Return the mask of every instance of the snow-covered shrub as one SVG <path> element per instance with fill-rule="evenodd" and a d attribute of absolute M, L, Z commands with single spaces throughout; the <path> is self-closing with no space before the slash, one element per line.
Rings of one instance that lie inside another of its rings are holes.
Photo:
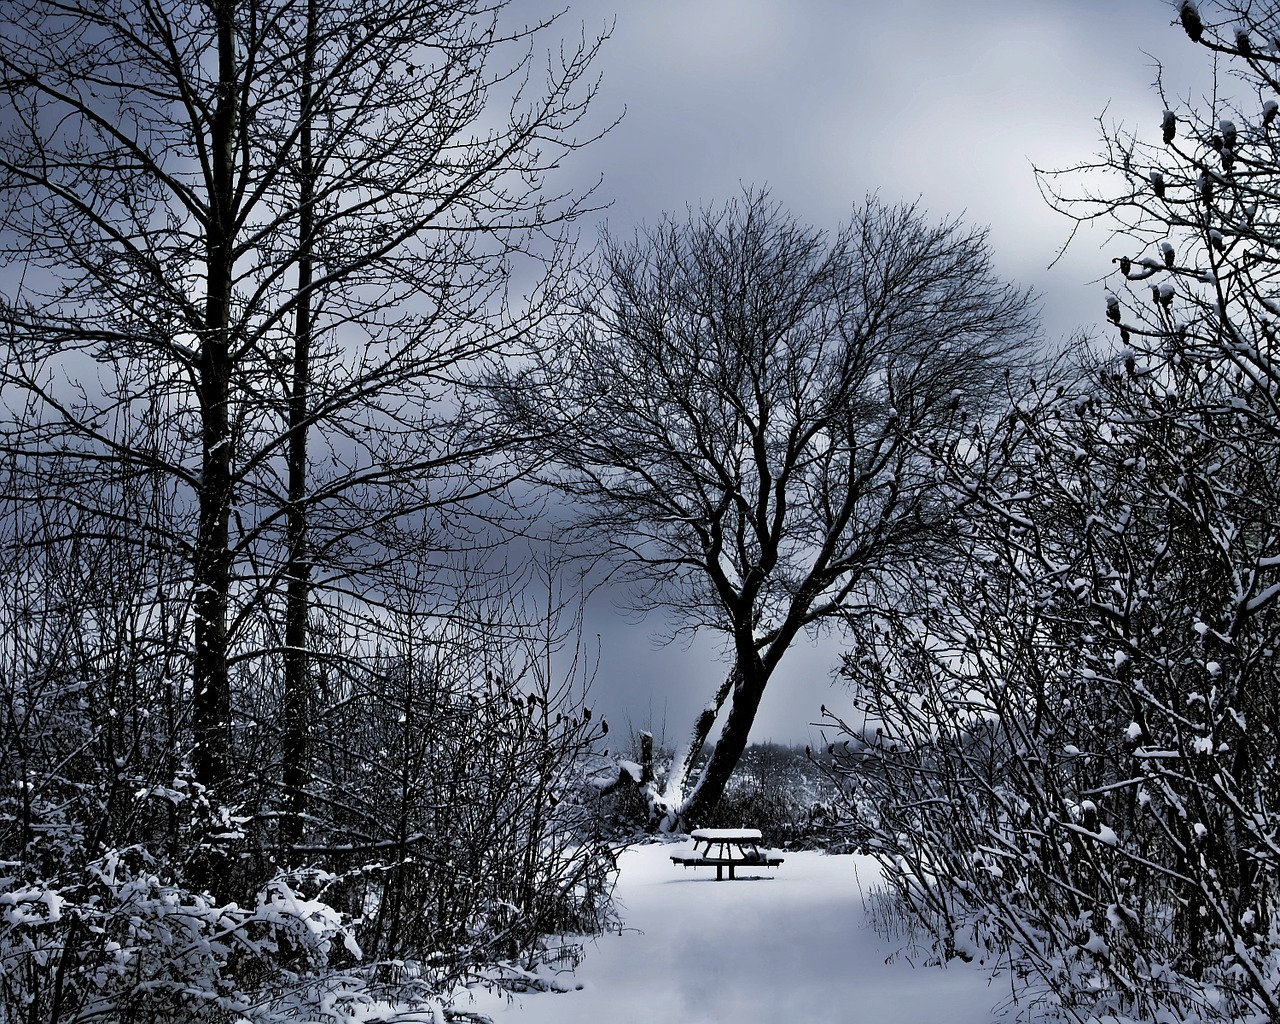
<path fill-rule="evenodd" d="M 1039 978 L 1056 1010 L 1083 1019 L 1106 1011 L 1141 1018 L 1159 1011 L 1230 1020 L 1266 1019 L 1275 1012 L 1280 955 L 1275 924 L 1280 818 L 1280 704 L 1276 703 L 1280 621 L 1276 555 L 1280 550 L 1280 432 L 1236 407 L 1250 387 L 1206 365 L 1189 366 L 1175 354 L 1170 359 L 1104 360 L 1024 397 L 976 447 L 996 460 L 979 475 L 970 452 L 949 467 L 980 508 L 969 524 L 974 553 L 967 571 L 934 582 L 930 611 L 912 622 L 879 621 L 844 667 L 857 689 L 857 714 L 838 722 L 837 763 L 849 789 L 853 828 L 866 849 L 880 857 L 906 900 L 939 935 L 939 954 L 1010 959 L 1018 976 Z"/>
<path fill-rule="evenodd" d="M 829 836 L 824 826 L 826 804 L 837 794 L 827 774 L 802 748 L 794 749 L 774 743 L 756 743 L 746 748 L 721 800 L 714 809 L 689 825 L 699 827 L 753 827 L 761 830 L 766 844 L 773 847 L 794 849 L 824 846 Z"/>
<path fill-rule="evenodd" d="M 293 1019 L 302 1008 L 319 1020 L 344 1020 L 343 1006 L 368 998 L 361 985 L 333 986 L 331 966 L 338 960 L 357 961 L 361 954 L 340 914 L 322 902 L 302 898 L 283 877 L 273 879 L 249 906 L 217 905 L 204 896 L 163 880 L 145 850 L 114 851 L 88 864 L 83 879 L 25 881 L 7 874 L 0 878 L 0 1023 L 20 1024 L 101 1019 L 147 1022 L 215 1020 L 271 1021 Z"/>
<path fill-rule="evenodd" d="M 577 801 L 579 765 L 599 733 L 590 713 L 528 666 L 510 678 L 469 661 L 448 661 L 441 645 L 432 664 L 415 667 L 394 659 L 370 665 L 361 690 L 349 692 L 316 731 L 326 748 L 309 845 L 294 851 L 294 870 L 264 872 L 254 889 L 246 886 L 276 855 L 269 789 L 260 809 L 212 807 L 184 769 L 171 777 L 147 726 L 163 717 L 139 715 L 132 704 L 99 703 L 99 691 L 119 693 L 107 676 L 80 683 L 49 670 L 34 679 L 6 678 L 6 711 L 21 723 L 0 742 L 0 764 L 6 771 L 0 795 L 0 1024 L 40 1024 L 98 1017 L 139 1021 L 194 1020 L 224 1012 L 248 1021 L 284 1020 L 304 1005 L 320 1019 L 337 1019 L 357 1004 L 382 999 L 431 1002 L 462 981 L 518 979 L 544 955 L 544 935 L 597 930 L 607 915 L 613 859 Z M 210 894 L 215 877 L 240 889 L 238 901 Z"/>
<path fill-rule="evenodd" d="M 812 848 L 827 843 L 825 809 L 837 792 L 828 775 L 804 748 L 793 748 L 770 742 L 752 743 L 745 748 L 718 804 L 700 818 L 686 822 L 689 827 L 753 827 L 761 830 L 767 845 L 786 848 Z M 657 789 L 663 787 L 674 760 L 673 750 L 662 744 L 655 744 L 651 733 L 637 733 L 628 748 L 611 757 L 597 758 L 587 773 L 581 796 L 596 818 L 596 830 L 602 835 L 619 840 L 650 834 L 660 825 L 650 815 L 650 805 L 644 794 L 645 763 Z M 691 778 L 695 781 L 705 765 L 705 756 L 695 760 Z"/>
<path fill-rule="evenodd" d="M 67 538 L 60 523 L 46 536 L 10 503 L 0 511 L 0 604 L 0 1013 L 27 1024 L 96 1016 L 124 1020 L 196 1019 L 203 1012 L 263 1021 L 306 1007 L 322 1017 L 380 997 L 430 1004 L 461 979 L 515 977 L 542 955 L 547 932 L 594 930 L 607 913 L 611 852 L 583 826 L 575 772 L 601 730 L 581 701 L 581 679 L 553 681 L 537 632 L 505 608 L 484 616 L 487 632 L 464 617 L 448 636 L 425 636 L 424 615 L 380 653 L 352 632 L 316 629 L 310 807 L 304 841 L 293 848 L 282 841 L 278 659 L 253 650 L 250 636 L 232 679 L 237 716 L 232 729 L 235 771 L 223 788 L 235 805 L 215 804 L 193 778 L 184 586 L 168 558 L 131 537 Z M 29 481 L 6 478 L 5 494 L 20 494 Z M 383 620 L 375 637 L 395 633 Z"/>
<path fill-rule="evenodd" d="M 489 643 L 462 629 L 432 641 L 387 627 L 387 653 L 350 676 L 345 693 L 317 722 L 316 806 L 326 807 L 324 820 L 314 822 L 298 855 L 338 876 L 328 895 L 356 922 L 360 946 L 388 984 L 436 993 L 475 977 L 493 977 L 492 964 L 532 967 L 541 958 L 546 935 L 598 931 L 608 914 L 613 857 L 589 810 L 580 801 L 582 767 L 601 734 L 601 724 L 580 701 L 580 680 L 555 675 L 535 645 Z"/>
<path fill-rule="evenodd" d="M 882 860 L 906 900 L 938 934 L 940 953 L 1008 958 L 1040 1013 L 1090 1018 L 1262 1021 L 1280 1018 L 1280 700 L 1280 372 L 1275 367 L 1280 206 L 1279 86 L 1271 47 L 1280 25 L 1269 6 L 1179 3 L 1182 29 L 1222 63 L 1210 110 L 1188 108 L 1163 95 L 1158 142 L 1109 128 L 1101 161 L 1042 178 L 1050 200 L 1074 218 L 1107 220 L 1122 246 L 1104 309 L 1118 340 L 1015 392 L 1000 424 L 976 424 L 967 444 L 933 454 L 971 506 L 968 571 L 934 582 L 929 613 L 910 622 L 882 620 L 845 664 L 861 695 L 857 710 L 835 726 L 851 827 Z"/>

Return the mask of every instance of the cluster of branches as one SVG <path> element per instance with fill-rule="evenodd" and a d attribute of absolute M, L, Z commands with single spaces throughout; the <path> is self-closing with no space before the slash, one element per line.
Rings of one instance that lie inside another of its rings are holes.
<path fill-rule="evenodd" d="M 270 992 L 298 952 L 297 975 L 363 947 L 365 982 L 380 978 L 371 963 L 421 963 L 419 987 L 434 991 L 499 956 L 516 964 L 546 928 L 595 917 L 609 853 L 582 833 L 560 790 L 597 733 L 582 708 L 581 672 L 556 683 L 545 658 L 566 641 L 556 600 L 550 620 L 482 597 L 518 593 L 530 580 L 487 564 L 510 514 L 511 432 L 479 409 L 471 383 L 496 362 L 519 354 L 573 269 L 570 225 L 590 196 L 548 190 L 546 173 L 591 138 L 584 119 L 596 87 L 589 70 L 602 38 L 560 43 L 555 19 L 522 23 L 502 0 L 110 0 L 88 4 L 18 0 L 0 8 L 0 544 L 6 582 L 0 609 L 0 903 L 0 1019 L 35 1023 L 129 1012 L 148 1017 L 249 1010 L 255 986 Z M 185 931 L 162 924 L 170 906 L 199 907 Z M 302 943 L 316 914 L 316 936 L 344 929 L 351 943 Z M 267 941 L 262 934 L 288 917 L 298 933 Z M 527 302 L 507 298 L 515 274 L 529 285 Z M 250 949 L 258 970 L 234 962 Z"/>
<path fill-rule="evenodd" d="M 592 812 L 577 799 L 603 726 L 581 705 L 588 665 L 553 670 L 552 657 L 564 639 L 557 616 L 513 606 L 457 607 L 451 621 L 443 619 L 437 594 L 403 578 L 394 605 L 313 637 L 316 696 L 312 726 L 307 838 L 282 857 L 273 825 L 278 787 L 280 670 L 266 658 L 241 663 L 235 740 L 242 800 L 229 806 L 201 787 L 190 764 L 181 636 L 156 637 L 146 595 L 163 563 L 126 565 L 119 548 L 81 542 L 78 551 L 46 549 L 39 577 L 47 600 L 20 586 L 0 612 L 11 639 L 0 682 L 4 724 L 0 766 L 7 784 L 0 797 L 0 1019 L 9 1024 L 113 1018 L 160 1020 L 216 1019 L 225 1011 L 256 1020 L 296 1019 L 303 1005 L 344 1018 L 364 1003 L 425 1004 L 468 983 L 528 985 L 549 934 L 593 931 L 605 920 L 613 864 Z M 212 898 L 205 881 L 215 876 L 241 895 L 234 903 Z M 33 578 L 32 567 L 9 559 L 15 579 Z"/>
<path fill-rule="evenodd" d="M 1004 417 L 976 428 L 963 446 L 934 452 L 938 467 L 974 500 L 966 524 L 971 556 L 964 572 L 934 581 L 927 613 L 866 628 L 844 671 L 859 693 L 856 712 L 830 721 L 842 735 L 834 747 L 849 797 L 849 826 L 882 861 L 907 902 L 939 939 L 939 954 L 1004 958 L 1034 994 L 1027 1012 L 1091 1019 L 1275 1020 L 1280 1013 L 1280 745 L 1280 375 L 1274 361 L 1280 158 L 1275 122 L 1280 87 L 1274 41 L 1280 14 L 1256 4 L 1215 4 L 1212 16 L 1188 1 L 1177 8 L 1187 36 L 1216 54 L 1224 69 L 1210 109 L 1165 100 L 1158 143 L 1112 129 L 1102 162 L 1043 177 L 1051 201 L 1076 219 L 1108 221 L 1126 246 L 1105 309 L 1118 334 L 1114 347 L 1079 352 L 1012 394 Z"/>
<path fill-rule="evenodd" d="M 978 415 L 1036 331 L 1035 306 L 1028 292 L 1002 280 L 991 267 L 984 233 L 952 220 L 931 222 L 919 208 L 867 200 L 832 234 L 802 224 L 765 192 L 751 189 L 722 207 L 669 218 L 629 239 L 607 238 L 594 281 L 569 322 L 508 385 L 506 413 L 514 427 L 535 435 L 551 467 L 550 482 L 574 499 L 580 536 L 620 559 L 641 608 L 669 607 L 684 631 L 709 629 L 721 635 L 731 667 L 691 729 L 666 780 L 643 779 L 652 814 L 666 828 L 704 820 L 717 804 L 746 745 L 762 696 L 796 638 L 907 592 L 922 565 L 946 560 L 951 550 L 954 496 L 920 455 L 920 440 L 948 438 L 966 415 Z M 693 770 L 719 716 L 724 723 L 699 774 Z"/>

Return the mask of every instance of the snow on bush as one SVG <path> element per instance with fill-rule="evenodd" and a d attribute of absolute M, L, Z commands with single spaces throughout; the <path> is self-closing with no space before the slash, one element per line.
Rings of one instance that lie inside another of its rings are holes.
<path fill-rule="evenodd" d="M 1251 48 L 1262 22 L 1236 30 L 1238 4 L 1184 5 L 1183 26 L 1194 41 L 1213 46 L 1239 80 L 1215 92 L 1212 110 L 1167 110 L 1159 142 L 1111 131 L 1102 161 L 1042 179 L 1050 199 L 1072 217 L 1110 221 L 1122 248 L 1100 310 L 1118 335 L 1117 344 L 1084 348 L 1013 389 L 1004 418 L 971 426 L 969 445 L 933 456 L 971 509 L 962 527 L 972 557 L 949 577 L 928 580 L 925 607 L 865 629 L 844 667 L 859 694 L 854 714 L 831 721 L 853 836 L 881 860 L 906 904 L 936 936 L 936 955 L 990 958 L 1010 966 L 1026 1017 L 1083 1021 L 1266 1021 L 1280 1019 L 1280 503 L 1280 373 L 1275 362 L 1278 267 L 1268 255 L 1280 241 L 1280 149 L 1275 138 L 1272 67 Z M 1113 174 L 1111 191 L 1098 188 L 1099 171 Z"/>
<path fill-rule="evenodd" d="M 217 1019 L 265 1022 L 294 1019 L 303 1007 L 314 1020 L 350 1020 L 367 994 L 352 974 L 335 973 L 334 966 L 359 961 L 349 922 L 322 902 L 301 897 L 283 876 L 271 880 L 252 906 L 219 905 L 205 896 L 163 880 L 143 850 L 113 851 L 90 863 L 82 882 L 23 882 L 13 877 L 0 877 L 0 1022 L 6 1024 L 103 1019 L 162 1021 Z"/>

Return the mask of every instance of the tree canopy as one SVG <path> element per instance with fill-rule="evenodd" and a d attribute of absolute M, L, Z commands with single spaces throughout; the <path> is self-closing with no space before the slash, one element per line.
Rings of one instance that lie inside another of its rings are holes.
<path fill-rule="evenodd" d="M 787 649 L 804 630 L 903 598 L 921 564 L 944 557 L 953 534 L 954 495 L 941 485 L 921 451 L 954 441 L 966 417 L 976 416 L 999 389 L 1005 369 L 1037 336 L 1031 294 L 1000 279 L 990 265 L 984 234 L 954 221 L 930 222 L 919 208 L 867 200 L 831 235 L 800 223 L 764 191 L 750 191 L 721 207 L 669 218 L 629 239 L 606 238 L 595 286 L 559 336 L 548 338 L 540 358 L 511 382 L 507 414 L 545 439 L 542 455 L 556 466 L 551 477 L 582 513 L 577 528 L 621 557 L 642 605 L 674 608 L 682 629 L 710 628 L 722 634 L 734 667 L 694 729 L 685 757 L 659 801 L 665 814 L 683 815 L 715 802 L 743 746 L 761 696 Z M 684 794 L 684 774 L 726 701 L 729 716 L 697 788 Z"/>

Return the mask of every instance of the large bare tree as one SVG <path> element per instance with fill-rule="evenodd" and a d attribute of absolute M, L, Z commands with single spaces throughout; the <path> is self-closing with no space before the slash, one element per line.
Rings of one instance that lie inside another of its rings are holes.
<path fill-rule="evenodd" d="M 978 413 L 1010 360 L 1036 338 L 1036 312 L 1029 292 L 1002 281 L 991 268 L 984 233 L 952 221 L 930 222 L 918 208 L 868 200 L 832 235 L 800 224 L 763 191 L 749 191 L 724 206 L 664 220 L 630 240 L 605 239 L 598 288 L 567 330 L 510 392 L 509 413 L 526 427 L 554 428 L 545 454 L 559 466 L 553 481 L 578 503 L 585 532 L 606 542 L 632 573 L 641 605 L 673 608 L 683 630 L 711 629 L 723 635 L 732 668 L 695 723 L 663 791 L 651 789 L 651 807 L 668 822 L 695 820 L 718 800 L 746 742 L 762 696 L 794 641 L 806 630 L 901 601 L 920 563 L 945 556 L 952 537 L 952 498 L 919 454 L 924 446 L 954 443 L 964 418 Z M 724 722 L 696 785 L 689 785 L 695 759 L 723 711 Z"/>
<path fill-rule="evenodd" d="M 17 0 L 0 8 L 0 263 L 4 264 L 0 308 L 7 348 L 1 433 L 9 458 L 33 479 L 55 459 L 73 475 L 160 473 L 175 482 L 177 516 L 147 538 L 184 554 L 194 613 L 189 649 L 196 776 L 217 794 L 233 763 L 233 671 L 238 659 L 273 652 L 285 666 L 284 783 L 290 794 L 290 838 L 299 837 L 304 807 L 308 624 L 326 584 L 337 604 L 363 595 L 350 575 L 385 543 L 387 522 L 435 503 L 460 501 L 491 486 L 473 467 L 501 442 L 470 406 L 462 384 L 481 364 L 518 347 L 565 264 L 554 230 L 578 214 L 583 197 L 546 191 L 545 173 L 587 138 L 577 133 L 595 85 L 587 73 L 599 39 L 542 47 L 550 22 L 523 22 L 504 0 L 104 0 L 100 3 Z M 515 259 L 533 259 L 531 303 L 515 309 L 505 295 Z M 94 505 L 85 511 L 106 522 L 131 510 Z M 160 433 L 136 429 L 149 418 L 163 425 Z"/>

